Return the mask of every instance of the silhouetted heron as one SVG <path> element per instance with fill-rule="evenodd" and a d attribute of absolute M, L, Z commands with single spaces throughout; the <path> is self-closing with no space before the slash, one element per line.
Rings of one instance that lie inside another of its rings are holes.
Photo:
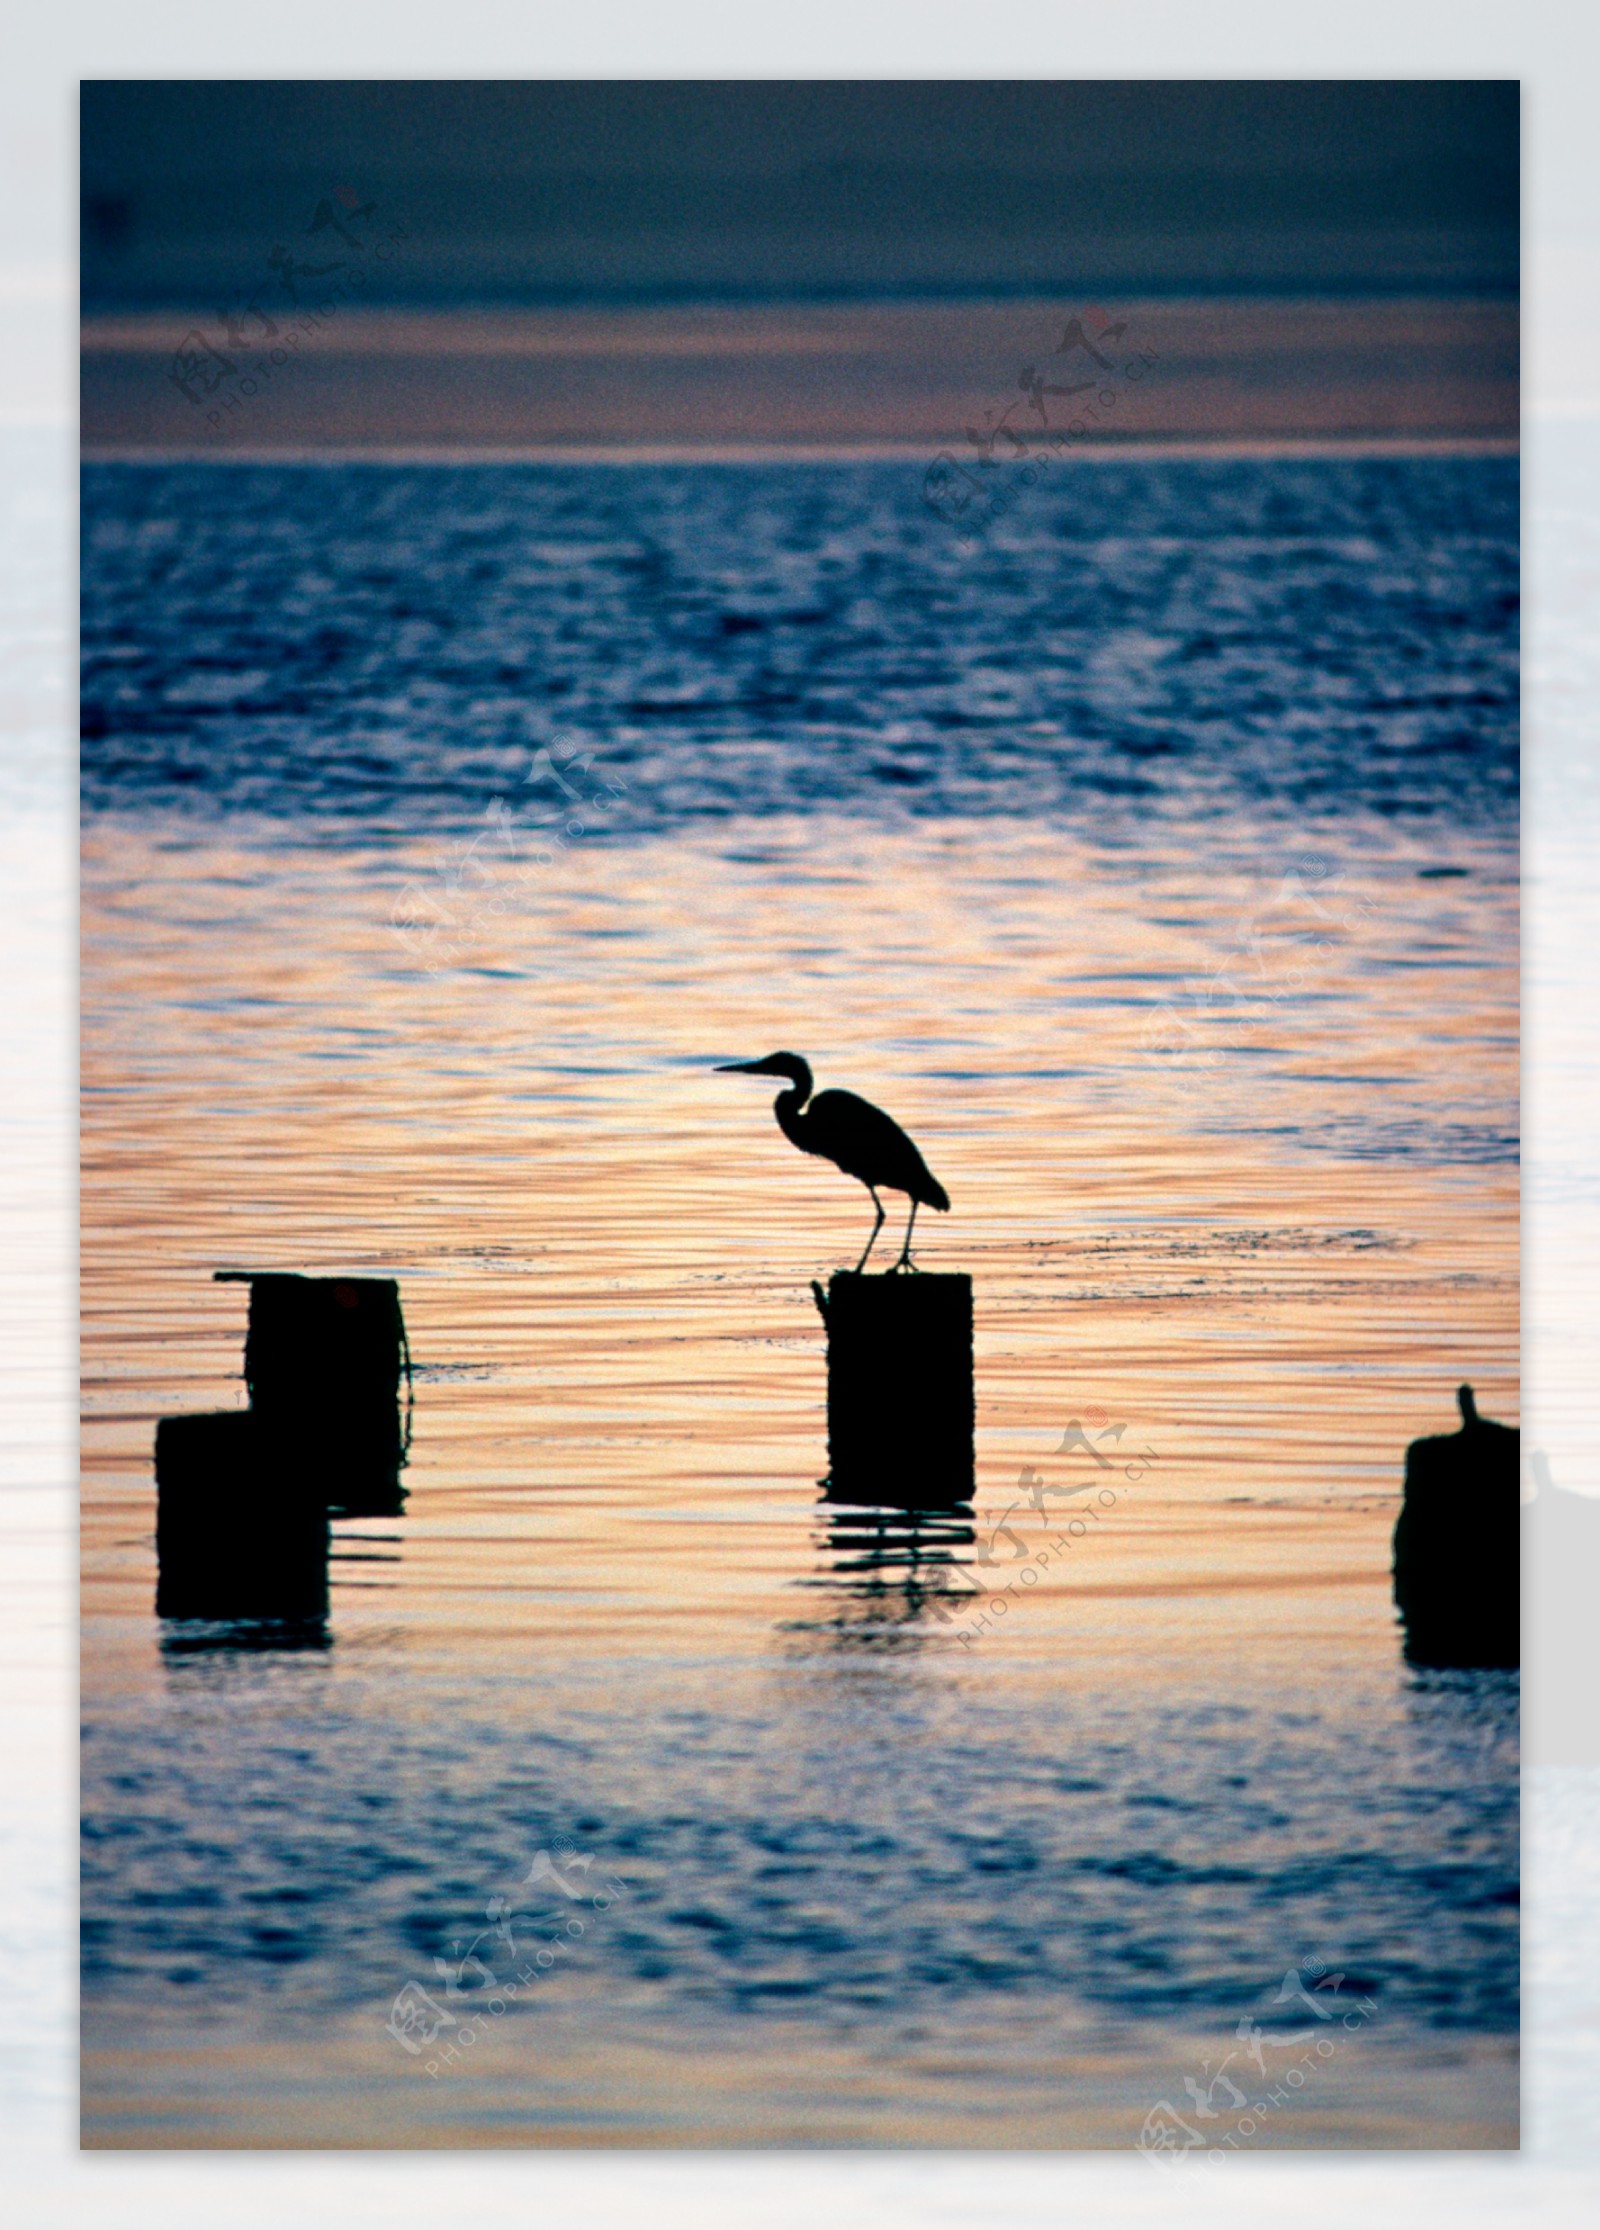
<path fill-rule="evenodd" d="M 928 1169 L 913 1141 L 886 1113 L 852 1092 L 832 1088 L 812 1098 L 813 1076 L 805 1059 L 787 1051 L 751 1063 L 721 1065 L 719 1072 L 789 1078 L 792 1088 L 778 1095 L 773 1108 L 782 1133 L 800 1150 L 829 1159 L 868 1188 L 875 1203 L 876 1221 L 856 1271 L 863 1269 L 886 1215 L 876 1188 L 881 1185 L 908 1194 L 911 1206 L 904 1246 L 894 1269 L 911 1268 L 910 1250 L 916 1210 L 921 1203 L 943 1212 L 950 1208 L 949 1196 Z"/>

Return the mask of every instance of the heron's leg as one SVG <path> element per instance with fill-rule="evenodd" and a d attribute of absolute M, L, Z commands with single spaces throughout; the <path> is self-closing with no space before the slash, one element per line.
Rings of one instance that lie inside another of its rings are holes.
<path fill-rule="evenodd" d="M 885 1212 L 874 1187 L 869 1185 L 868 1189 L 871 1193 L 876 1211 L 876 1221 L 871 1235 L 861 1258 L 856 1267 L 858 1274 L 863 1270 L 879 1231 L 885 1218 Z"/>
<path fill-rule="evenodd" d="M 897 1270 L 902 1268 L 909 1269 L 913 1267 L 911 1260 L 911 1240 L 918 1203 L 914 1196 L 911 1201 L 911 1206 L 906 1235 L 901 1254 L 895 1266 Z"/>

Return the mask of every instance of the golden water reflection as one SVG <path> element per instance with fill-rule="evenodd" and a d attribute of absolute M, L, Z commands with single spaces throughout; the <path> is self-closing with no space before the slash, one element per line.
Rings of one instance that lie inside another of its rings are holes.
<path fill-rule="evenodd" d="M 1471 1379 L 1484 1414 L 1517 1421 L 1516 1169 L 1495 1148 L 1515 1120 L 1515 864 L 1487 841 L 1454 843 L 1447 878 L 1423 841 L 1369 834 L 1343 852 L 1263 840 L 1208 859 L 1147 829 L 1121 853 L 1015 821 L 881 828 L 818 818 L 571 852 L 548 867 L 483 879 L 461 964 L 432 971 L 402 893 L 432 880 L 448 846 L 416 842 L 406 856 L 167 823 L 97 824 L 84 873 L 84 1689 L 90 1709 L 158 1709 L 150 1448 L 159 1415 L 239 1403 L 245 1292 L 211 1280 L 222 1267 L 397 1275 L 419 1374 L 405 1518 L 337 1528 L 332 1652 L 471 1684 L 620 1665 L 639 1708 L 699 1663 L 737 1664 L 779 1700 L 797 1668 L 909 1659 L 955 1681 L 1001 1678 L 1019 1711 L 1071 1679 L 1180 1695 L 1249 1680 L 1350 1710 L 1397 1674 L 1386 1565 L 1404 1443 L 1450 1424 L 1454 1384 Z M 914 1134 L 955 1205 L 918 1223 L 922 1264 L 970 1271 L 976 1290 L 979 1488 L 973 1518 L 903 1528 L 824 1506 L 823 1334 L 808 1283 L 856 1255 L 871 1218 L 862 1190 L 784 1143 L 760 1090 L 710 1070 L 782 1046 L 888 1107 Z M 1025 1469 L 1065 1491 L 1103 1478 L 1058 1449 L 1071 1419 L 1148 1459 L 1031 1595 L 964 1642 L 941 1573 L 992 1586 L 1056 1511 L 1017 1503 Z M 90 2088 L 107 2130 L 153 2109 L 115 2050 Z M 1126 2142 L 1058 2133 L 1019 2105 L 1008 2142 Z M 750 2142 L 794 2122 L 770 2103 L 729 2109 Z M 1365 2142 L 1373 2093 L 1339 2134 L 1302 2142 Z M 228 2126 L 262 2135 L 260 2103 Z M 393 1711 L 422 1709 L 400 1676 Z"/>

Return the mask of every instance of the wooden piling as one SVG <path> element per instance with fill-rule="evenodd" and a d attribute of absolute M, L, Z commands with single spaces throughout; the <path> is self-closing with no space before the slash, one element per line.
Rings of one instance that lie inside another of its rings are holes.
<path fill-rule="evenodd" d="M 327 1615 L 329 1530 L 326 1503 L 297 1476 L 292 1450 L 249 1410 L 167 1417 L 157 1423 L 156 1448 L 158 1586 L 155 1612 L 162 1618 L 304 1621 Z"/>
<path fill-rule="evenodd" d="M 158 1616 L 173 1619 L 311 1621 L 327 1616 L 329 1516 L 398 1515 L 405 1497 L 399 1482 L 409 1429 L 400 1407 L 400 1378 L 410 1379 L 409 1355 L 396 1281 L 228 1271 L 215 1274 L 220 1282 L 247 1282 L 252 1290 L 244 1361 L 250 1409 L 161 1419 L 156 1434 Z"/>
<path fill-rule="evenodd" d="M 405 1426 L 401 1405 L 401 1377 L 409 1378 L 409 1356 L 397 1281 L 372 1278 L 326 1278 L 284 1273 L 218 1272 L 219 1281 L 248 1282 L 251 1291 L 244 1367 L 253 1411 L 293 1453 L 296 1472 L 338 1514 L 352 1516 L 397 1515 L 405 1501 L 399 1478 L 405 1452 Z"/>
<path fill-rule="evenodd" d="M 1403 1507 L 1392 1538 L 1394 1599 L 1405 1625 L 1407 1659 L 1436 1667 L 1516 1667 L 1520 1661 L 1520 1434 L 1477 1415 L 1470 1386 L 1458 1392 L 1464 1424 L 1458 1433 L 1418 1438 L 1407 1449 Z"/>
<path fill-rule="evenodd" d="M 865 1274 L 842 1270 L 833 1274 L 826 1297 L 814 1289 L 827 1326 L 829 1498 L 840 1502 L 913 1510 L 950 1508 L 971 1500 L 974 1489 L 974 1398 L 972 1285 L 966 1274 L 904 1273 Z"/>

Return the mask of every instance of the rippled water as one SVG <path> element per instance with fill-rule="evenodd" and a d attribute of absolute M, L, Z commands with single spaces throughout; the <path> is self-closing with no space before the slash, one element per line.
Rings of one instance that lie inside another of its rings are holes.
<path fill-rule="evenodd" d="M 627 786 L 624 827 L 674 830 L 691 818 L 850 806 L 876 815 L 1040 814 L 1205 825 L 1251 812 L 1505 820 L 1515 792 L 1517 477 L 1510 459 L 1093 461 L 1028 491 L 975 555 L 920 501 L 922 471 L 904 463 L 662 466 L 91 466 L 85 475 L 85 784 L 96 807 L 140 800 L 413 828 L 480 807 L 523 776 L 530 737 L 587 743 Z"/>
<path fill-rule="evenodd" d="M 1498 463 L 1163 463 L 1092 466 L 1012 520 L 1005 547 L 960 563 L 890 468 L 97 468 L 85 512 L 89 818 L 85 862 L 85 2110 L 94 2143 L 871 2143 L 1123 2145 L 1251 2020 L 1290 2035 L 1273 1996 L 1292 1963 L 1323 1959 L 1376 2008 L 1251 2142 L 1293 2146 L 1507 2144 L 1515 2134 L 1515 1679 L 1406 1669 L 1386 1586 L 1401 1451 L 1470 1377 L 1486 1413 L 1516 1420 L 1516 832 L 1509 816 L 1513 493 Z M 152 1619 L 154 1418 L 242 1402 L 240 1265 L 398 1274 L 419 1374 L 404 1516 L 341 1524 L 323 1646 L 286 1651 Z M 971 1525 L 876 1526 L 824 1505 L 823 1333 L 806 1288 L 865 1240 L 865 1195 L 778 1136 L 762 1085 L 709 1071 L 785 1043 L 896 1112 L 955 1202 L 919 1227 L 920 1260 L 976 1281 L 980 1488 Z M 1114 1499 L 1025 1594 L 1017 1550 L 1059 1537 L 1019 1484 L 1022 1468 Z M 383 2027 L 410 1978 L 459 2011 L 457 2056 L 432 2073 Z M 508 1972 L 503 1897 L 521 1957 L 581 1911 L 546 1977 L 499 2011 L 451 1995 Z M 544 1849 L 587 1901 L 524 1879 Z M 1072 1418 L 1113 1462 L 1057 1451 Z"/>

